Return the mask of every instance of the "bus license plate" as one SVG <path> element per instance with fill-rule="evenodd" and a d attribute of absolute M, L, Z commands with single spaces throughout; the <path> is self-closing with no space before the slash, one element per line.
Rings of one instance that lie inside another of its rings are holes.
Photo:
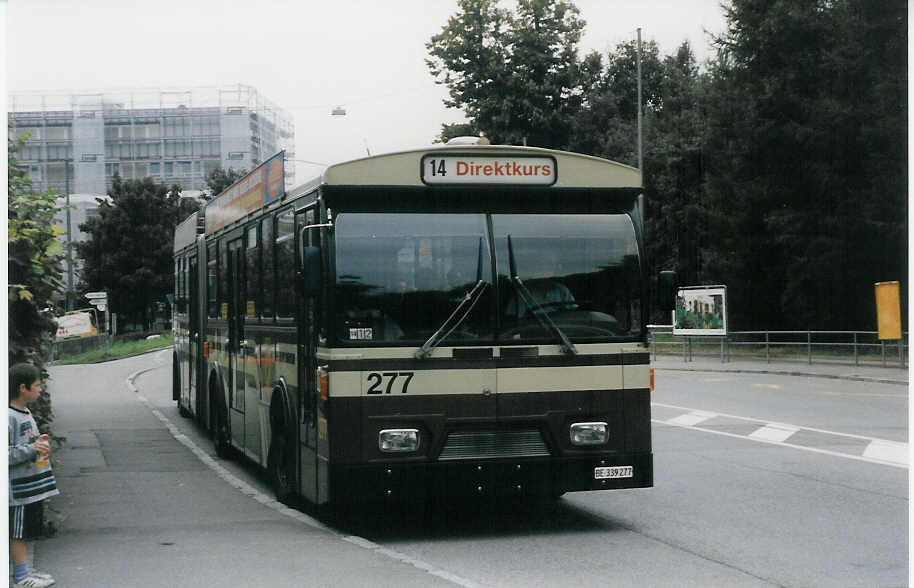
<path fill-rule="evenodd" d="M 633 466 L 614 466 L 612 467 L 596 467 L 594 470 L 594 478 L 598 479 L 633 478 Z"/>

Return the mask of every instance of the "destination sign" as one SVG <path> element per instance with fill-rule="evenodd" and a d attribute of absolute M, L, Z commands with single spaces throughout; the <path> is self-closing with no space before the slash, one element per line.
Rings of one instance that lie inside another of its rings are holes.
<path fill-rule="evenodd" d="M 215 231 L 281 197 L 284 193 L 284 152 L 280 152 L 263 163 L 210 201 L 205 208 L 205 229 L 207 233 Z"/>
<path fill-rule="evenodd" d="M 490 184 L 551 185 L 556 182 L 557 168 L 555 159 L 547 156 L 488 155 L 484 156 L 441 154 L 429 154 L 422 158 L 421 178 L 425 184 Z"/>

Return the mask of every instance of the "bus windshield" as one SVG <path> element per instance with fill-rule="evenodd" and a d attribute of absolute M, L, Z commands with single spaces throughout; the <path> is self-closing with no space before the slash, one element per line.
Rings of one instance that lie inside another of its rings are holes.
<path fill-rule="evenodd" d="M 485 215 L 479 214 L 428 214 L 342 213 L 337 216 L 335 227 L 336 252 L 335 327 L 338 339 L 343 342 L 368 342 L 424 344 L 475 287 L 480 275 L 485 282 L 491 282 L 490 254 Z M 491 316 L 493 288 L 485 288 L 478 302 L 447 338 L 444 344 L 465 343 L 480 339 L 491 340 L 494 336 L 494 325 Z"/>
<path fill-rule="evenodd" d="M 498 273 L 497 288 L 477 287 L 480 280 L 490 287 L 493 276 L 486 214 L 407 214 L 342 212 L 335 222 L 335 330 L 339 342 L 352 344 L 377 343 L 423 346 L 473 292 L 473 299 L 441 345 L 455 345 L 499 341 L 505 344 L 560 343 L 563 335 L 573 342 L 606 341 L 639 336 L 641 329 L 641 271 L 634 225 L 628 215 L 491 214 Z M 517 274 L 511 275 L 512 261 Z"/>
<path fill-rule="evenodd" d="M 573 342 L 638 335 L 641 329 L 641 274 L 636 235 L 629 215 L 523 215 L 492 215 L 498 263 L 500 339 L 521 342 L 554 338 L 554 328 L 549 327 L 546 316 Z M 512 263 L 517 275 L 511 274 Z"/>

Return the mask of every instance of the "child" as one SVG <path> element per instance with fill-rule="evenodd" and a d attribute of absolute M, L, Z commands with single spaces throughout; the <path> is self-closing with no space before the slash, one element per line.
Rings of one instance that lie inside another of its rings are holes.
<path fill-rule="evenodd" d="M 40 435 L 36 423 L 26 405 L 38 399 L 42 391 L 39 369 L 29 364 L 21 363 L 11 366 L 9 374 L 9 504 L 10 551 L 13 564 L 13 580 L 16 587 L 41 588 L 53 585 L 55 581 L 52 576 L 28 569 L 26 541 L 38 538 L 42 532 L 43 522 L 43 499 L 59 494 L 49 461 L 50 445 L 47 435 Z"/>

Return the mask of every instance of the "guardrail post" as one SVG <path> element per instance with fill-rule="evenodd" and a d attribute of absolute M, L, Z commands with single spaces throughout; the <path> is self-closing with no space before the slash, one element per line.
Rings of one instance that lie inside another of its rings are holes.
<path fill-rule="evenodd" d="M 854 352 L 855 366 L 859 365 L 858 355 L 857 342 L 857 333 L 856 330 L 853 334 L 853 348 Z"/>
<path fill-rule="evenodd" d="M 811 349 L 811 331 L 807 331 L 807 341 L 808 359 L 808 363 L 810 366 L 812 362 Z"/>
<path fill-rule="evenodd" d="M 692 338 L 688 336 L 688 352 L 689 362 L 693 362 L 692 343 Z"/>
<path fill-rule="evenodd" d="M 770 364 L 770 356 L 769 337 L 769 333 L 766 329 L 765 334 L 765 346 L 766 358 L 766 362 Z"/>
<path fill-rule="evenodd" d="M 904 364 L 904 360 L 903 341 L 903 337 L 898 340 L 899 358 L 899 363 L 903 368 Z"/>
<path fill-rule="evenodd" d="M 721 337 L 720 353 L 721 359 L 721 363 L 724 363 L 724 342 L 726 338 L 727 337 L 723 337 L 722 339 Z"/>
<path fill-rule="evenodd" d="M 886 367 L 886 353 L 885 340 L 880 340 L 881 346 L 882 359 L 882 363 L 883 367 Z"/>

